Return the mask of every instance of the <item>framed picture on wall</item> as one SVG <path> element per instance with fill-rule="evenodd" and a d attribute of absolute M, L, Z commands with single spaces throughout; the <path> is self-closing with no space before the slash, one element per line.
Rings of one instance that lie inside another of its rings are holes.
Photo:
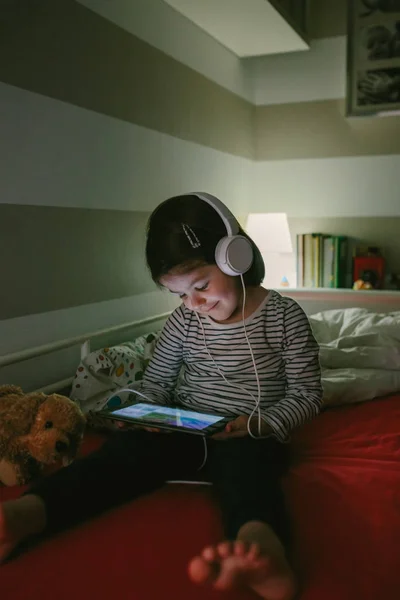
<path fill-rule="evenodd" d="M 395 113 L 400 114 L 400 0 L 349 0 L 347 62 L 347 116 L 385 115 Z"/>

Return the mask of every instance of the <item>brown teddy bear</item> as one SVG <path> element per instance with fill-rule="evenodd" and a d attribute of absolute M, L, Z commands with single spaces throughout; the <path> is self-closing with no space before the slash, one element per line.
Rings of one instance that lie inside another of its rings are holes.
<path fill-rule="evenodd" d="M 18 387 L 4 384 L 0 389 L 0 482 L 7 486 L 25 484 L 41 475 L 45 466 L 61 461 L 63 465 L 67 465 L 74 460 L 82 440 L 85 424 L 85 417 L 76 403 L 64 396 L 56 394 L 47 395 L 39 392 L 25 393 Z"/>

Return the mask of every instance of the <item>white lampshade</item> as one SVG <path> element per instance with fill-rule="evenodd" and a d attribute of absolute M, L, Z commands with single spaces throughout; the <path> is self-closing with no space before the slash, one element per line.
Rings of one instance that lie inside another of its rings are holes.
<path fill-rule="evenodd" d="M 263 258 L 266 270 L 266 274 L 263 285 L 269 288 L 296 287 L 296 261 L 293 249 L 286 213 L 272 213 L 256 214 L 252 213 L 248 217 L 246 230 L 258 247 Z"/>
<path fill-rule="evenodd" d="M 262 254 L 271 253 L 292 253 L 293 251 L 290 233 L 286 213 L 271 213 L 257 214 L 253 213 L 248 216 L 246 230 L 248 234 L 256 244 Z"/>

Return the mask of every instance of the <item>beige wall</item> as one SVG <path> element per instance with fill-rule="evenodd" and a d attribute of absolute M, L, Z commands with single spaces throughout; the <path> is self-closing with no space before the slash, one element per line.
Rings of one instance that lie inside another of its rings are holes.
<path fill-rule="evenodd" d="M 0 236 L 0 255 L 9 259 L 3 263 L 2 286 L 8 293 L 2 293 L 2 318 L 7 319 L 131 296 L 152 291 L 153 285 L 146 272 L 144 252 L 145 227 L 149 213 L 132 211 L 95 210 L 70 208 L 14 205 L 4 204 L 0 206 L 0 220 L 2 232 Z"/>
<path fill-rule="evenodd" d="M 255 118 L 255 129 L 256 133 L 255 154 L 257 160 L 318 159 L 341 157 L 400 155 L 400 117 L 346 119 L 345 114 L 345 99 L 328 99 L 315 101 L 271 105 L 257 107 Z"/>

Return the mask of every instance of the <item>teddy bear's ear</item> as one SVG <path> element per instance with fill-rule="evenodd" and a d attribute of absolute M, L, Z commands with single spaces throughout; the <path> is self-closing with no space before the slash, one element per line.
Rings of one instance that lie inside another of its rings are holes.
<path fill-rule="evenodd" d="M 22 390 L 19 386 L 9 385 L 1 385 L 0 388 L 0 397 L 2 397 L 14 394 L 23 396 L 23 392 Z"/>

